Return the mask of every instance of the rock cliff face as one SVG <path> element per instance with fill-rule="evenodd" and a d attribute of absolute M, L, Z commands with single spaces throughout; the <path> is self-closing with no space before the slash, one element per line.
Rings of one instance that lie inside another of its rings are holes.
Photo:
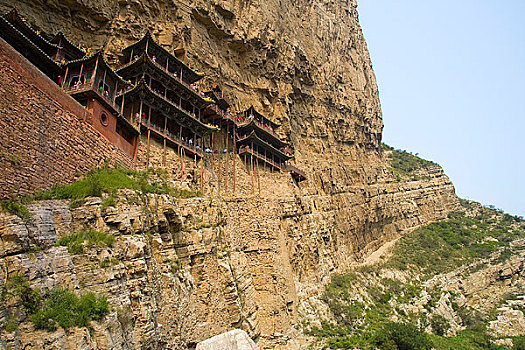
<path fill-rule="evenodd" d="M 93 330 L 77 329 L 71 332 L 34 332 L 26 322 L 15 333 L 3 334 L 3 346 L 34 348 L 49 347 L 77 349 L 112 348 L 192 348 L 199 341 L 234 328 L 241 328 L 258 340 L 262 349 L 289 346 L 297 333 L 294 327 L 310 309 L 309 298 L 318 295 L 331 273 L 342 270 L 389 239 L 421 225 L 444 217 L 459 204 L 452 185 L 439 167 L 428 167 L 418 180 L 397 183 L 381 146 L 382 121 L 378 92 L 367 49 L 358 21 L 355 1 L 230 0 L 185 1 L 177 0 L 126 1 L 106 0 L 22 0 L 17 3 L 18 10 L 47 32 L 63 31 L 71 38 L 95 49 L 103 48 L 114 63 L 121 49 L 141 37 L 146 28 L 167 48 L 185 47 L 188 63 L 207 74 L 206 83 L 219 83 L 232 100 L 236 112 L 252 105 L 283 125 L 280 132 L 293 145 L 297 166 L 306 171 L 308 180 L 296 185 L 288 175 L 265 172 L 261 175 L 261 195 L 255 195 L 248 189 L 250 179 L 238 157 L 239 193 L 226 196 L 209 195 L 206 199 L 176 199 L 160 196 L 150 197 L 139 206 L 131 194 L 121 194 L 117 207 L 104 210 L 96 200 L 71 211 L 67 202 L 45 202 L 33 205 L 34 219 L 26 225 L 13 216 L 1 215 L 2 265 L 6 277 L 20 271 L 29 276 L 32 285 L 53 287 L 60 284 L 81 290 L 94 290 L 106 293 L 115 309 L 103 323 L 95 325 Z M 53 247 L 56 238 L 88 227 L 118 235 L 113 249 L 93 249 L 84 255 L 71 256 L 64 247 Z M 110 267 L 100 268 L 101 260 L 116 258 Z M 0 8 L 6 12 L 13 2 L 0 0 Z M 29 247 L 37 244 L 46 250 L 34 254 Z"/>

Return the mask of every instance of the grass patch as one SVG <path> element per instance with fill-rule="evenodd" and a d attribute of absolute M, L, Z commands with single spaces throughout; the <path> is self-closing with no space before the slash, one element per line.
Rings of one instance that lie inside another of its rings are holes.
<path fill-rule="evenodd" d="M 120 263 L 119 259 L 115 257 L 110 258 L 106 257 L 100 262 L 99 266 L 104 269 L 111 267 Z"/>
<path fill-rule="evenodd" d="M 85 242 L 89 246 L 102 246 L 111 247 L 115 241 L 115 236 L 105 233 L 94 230 L 85 231 L 76 233 L 61 237 L 57 242 L 55 246 L 65 246 L 70 254 L 83 254 L 84 252 L 83 246 Z"/>
<path fill-rule="evenodd" d="M 115 200 L 112 198 L 118 189 L 129 189 L 145 193 L 168 194 L 177 197 L 186 198 L 203 196 L 200 192 L 177 189 L 170 186 L 167 181 L 154 170 L 142 171 L 134 171 L 121 168 L 115 168 L 103 167 L 89 172 L 80 180 L 69 185 L 56 185 L 50 190 L 40 193 L 35 196 L 36 200 L 49 199 L 72 199 L 77 201 L 89 197 L 102 197 L 102 193 L 109 193 L 112 195 L 106 199 L 103 204 L 106 208 L 115 204 Z"/>
<path fill-rule="evenodd" d="M 17 216 L 21 218 L 26 223 L 31 219 L 32 215 L 29 211 L 27 207 L 22 201 L 12 200 L 4 200 L 0 202 L 0 206 L 2 210 L 3 211 Z"/>

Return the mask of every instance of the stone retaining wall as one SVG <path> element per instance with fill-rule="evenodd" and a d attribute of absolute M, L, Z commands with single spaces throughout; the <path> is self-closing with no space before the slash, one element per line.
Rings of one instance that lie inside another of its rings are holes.
<path fill-rule="evenodd" d="M 131 158 L 102 135 L 90 124 L 92 115 L 4 41 L 0 38 L 0 199 L 50 188 L 57 183 L 68 183 L 75 180 L 77 175 L 104 163 L 108 159 L 130 169 L 134 166 Z"/>

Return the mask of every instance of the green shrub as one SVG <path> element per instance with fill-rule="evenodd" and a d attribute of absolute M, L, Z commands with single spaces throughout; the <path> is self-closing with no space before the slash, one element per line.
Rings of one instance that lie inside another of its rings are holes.
<path fill-rule="evenodd" d="M 400 323 L 386 323 L 374 336 L 372 341 L 379 349 L 386 350 L 394 349 L 403 350 L 428 350 L 432 349 L 432 344 L 428 336 L 423 332 L 419 330 L 413 325 Z"/>
<path fill-rule="evenodd" d="M 116 197 L 113 195 L 111 195 L 103 200 L 101 204 L 101 210 L 103 211 L 109 207 L 115 207 L 116 205 Z"/>
<path fill-rule="evenodd" d="M 105 269 L 109 267 L 113 266 L 119 263 L 120 262 L 118 258 L 114 257 L 109 258 L 107 257 L 101 261 L 99 265 L 100 267 Z"/>
<path fill-rule="evenodd" d="M 425 168 L 429 166 L 436 165 L 436 163 L 423 159 L 415 155 L 413 155 L 403 150 L 397 150 L 387 145 L 383 144 L 384 148 L 392 151 L 392 155 L 391 166 L 395 174 L 403 176 L 409 175 L 420 169 Z"/>
<path fill-rule="evenodd" d="M 520 337 L 513 339 L 513 349 L 516 350 L 525 350 L 525 337 Z"/>
<path fill-rule="evenodd" d="M 31 320 L 37 329 L 45 329 L 49 331 L 55 331 L 57 324 L 65 329 L 72 327 L 84 327 L 92 320 L 99 320 L 109 313 L 109 306 L 106 298 L 97 296 L 93 293 L 87 293 L 79 297 L 71 291 L 64 289 L 56 289 L 51 291 L 46 295 L 42 304 L 42 308 L 31 316 Z"/>
<path fill-rule="evenodd" d="M 40 295 L 38 291 L 31 288 L 29 283 L 24 275 L 16 274 L 7 281 L 5 288 L 5 294 L 11 295 L 19 298 L 23 306 L 26 313 L 31 314 L 37 311 L 40 305 L 41 299 Z"/>
<path fill-rule="evenodd" d="M 18 323 L 16 321 L 12 320 L 8 320 L 4 328 L 6 332 L 11 333 L 17 330 L 18 328 Z"/>
<path fill-rule="evenodd" d="M 435 315 L 430 319 L 430 323 L 433 331 L 436 335 L 442 336 L 446 335 L 446 334 L 450 328 L 450 324 L 448 320 L 444 317 L 441 315 Z"/>
<path fill-rule="evenodd" d="M 83 247 L 83 243 L 86 242 L 88 246 L 102 246 L 111 247 L 115 241 L 115 236 L 105 233 L 94 230 L 85 231 L 76 233 L 61 237 L 56 244 L 58 246 L 65 246 L 70 254 L 80 254 L 84 253 Z"/>
<path fill-rule="evenodd" d="M 27 207 L 27 206 L 19 201 L 11 200 L 2 200 L 0 204 L 2 211 L 15 215 L 21 218 L 24 222 L 28 222 L 32 216 Z"/>
<path fill-rule="evenodd" d="M 178 259 L 173 259 L 170 263 L 171 271 L 174 275 L 179 271 L 180 271 L 183 266 L 183 262 Z"/>

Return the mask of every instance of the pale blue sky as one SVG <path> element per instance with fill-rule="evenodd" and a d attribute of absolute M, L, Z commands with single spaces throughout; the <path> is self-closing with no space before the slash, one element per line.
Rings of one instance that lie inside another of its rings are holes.
<path fill-rule="evenodd" d="M 459 196 L 488 204 L 492 204 L 512 214 L 525 215 L 525 6 L 525 0 L 446 0 L 436 1 L 414 0 L 359 0 L 360 21 L 367 41 L 379 87 L 385 126 L 383 137 L 386 144 L 408 150 L 441 164 L 454 183 Z"/>

